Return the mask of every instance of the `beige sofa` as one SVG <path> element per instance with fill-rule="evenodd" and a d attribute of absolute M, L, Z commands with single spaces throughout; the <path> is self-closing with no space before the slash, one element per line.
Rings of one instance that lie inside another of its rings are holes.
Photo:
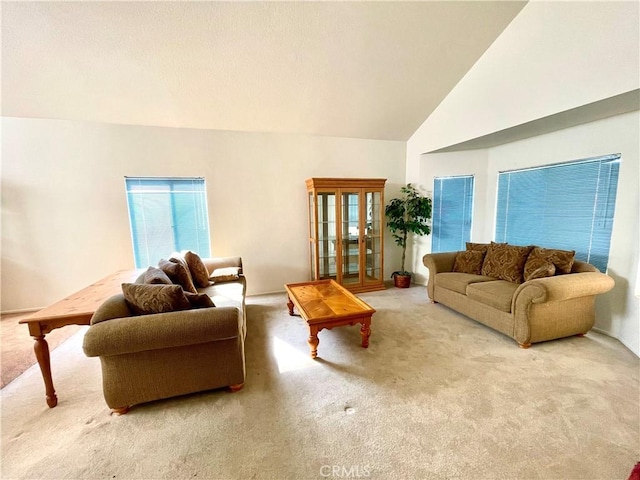
<path fill-rule="evenodd" d="M 190 309 L 136 316 L 121 293 L 112 297 L 96 310 L 84 339 L 84 351 L 87 356 L 100 358 L 102 368 L 104 397 L 108 406 L 118 413 L 126 413 L 131 405 L 201 391 L 225 387 L 235 391 L 241 388 L 245 379 L 245 363 L 244 344 L 246 333 L 246 316 L 245 303 L 246 283 L 242 270 L 242 261 L 238 256 L 228 258 L 202 259 L 209 272 L 235 268 L 238 273 L 204 288 L 198 288 L 198 292 L 204 293 L 213 300 L 215 307 Z"/>
<path fill-rule="evenodd" d="M 429 271 L 427 291 L 432 302 L 442 304 L 514 339 L 523 348 L 527 348 L 533 343 L 587 333 L 593 326 L 595 321 L 594 305 L 595 295 L 609 291 L 615 285 L 612 278 L 598 271 L 596 267 L 582 261 L 572 261 L 570 273 L 537 278 L 517 283 L 475 273 L 453 272 L 458 252 L 426 254 L 422 261 Z"/>

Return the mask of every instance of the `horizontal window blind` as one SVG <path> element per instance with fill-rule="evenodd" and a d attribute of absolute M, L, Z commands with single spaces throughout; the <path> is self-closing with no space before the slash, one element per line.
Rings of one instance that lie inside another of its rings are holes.
<path fill-rule="evenodd" d="M 210 257 L 210 245 L 205 183 L 204 178 L 174 178 L 126 177 L 125 181 L 134 254 L 136 269 L 155 264 L 162 258 L 167 258 L 173 251 L 191 250 L 203 257 Z"/>
<path fill-rule="evenodd" d="M 470 241 L 473 200 L 474 176 L 457 176 L 455 177 L 435 177 L 434 182 L 432 244 L 432 252 L 456 251 L 465 249 L 465 242 Z"/>
<path fill-rule="evenodd" d="M 607 267 L 615 206 L 620 160 L 619 153 L 585 160 L 520 170 L 501 172 L 498 177 L 496 232 L 495 241 L 519 245 L 537 245 L 542 247 L 575 250 L 577 259 L 591 263 L 605 273 Z"/>

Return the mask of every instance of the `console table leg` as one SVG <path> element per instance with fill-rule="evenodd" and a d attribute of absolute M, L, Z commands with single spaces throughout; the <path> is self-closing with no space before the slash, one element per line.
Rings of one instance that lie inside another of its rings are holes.
<path fill-rule="evenodd" d="M 364 321 L 362 324 L 360 332 L 361 334 L 362 340 L 362 344 L 361 344 L 363 348 L 368 348 L 369 344 L 369 338 L 371 333 L 370 324 L 370 318 L 368 321 Z"/>
<path fill-rule="evenodd" d="M 294 315 L 293 311 L 294 307 L 294 305 L 290 298 L 288 298 L 287 304 L 289 312 L 289 315 L 292 316 Z"/>
<path fill-rule="evenodd" d="M 58 401 L 53 384 L 52 379 L 50 361 L 50 354 L 48 344 L 43 335 L 32 337 L 35 339 L 34 350 L 43 378 L 45 384 L 46 398 L 47 405 L 51 408 L 55 407 Z"/>

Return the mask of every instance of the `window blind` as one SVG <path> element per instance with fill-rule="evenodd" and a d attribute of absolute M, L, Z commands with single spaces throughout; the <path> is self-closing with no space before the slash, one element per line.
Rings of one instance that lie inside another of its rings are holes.
<path fill-rule="evenodd" d="M 496 232 L 496 241 L 519 245 L 537 245 L 542 247 L 575 250 L 577 259 L 591 263 L 605 273 L 607 268 L 617 189 L 620 155 L 614 154 L 600 157 L 529 169 L 501 172 L 498 177 Z"/>
<path fill-rule="evenodd" d="M 173 251 L 191 250 L 204 257 L 210 256 L 210 244 L 205 182 L 204 178 L 172 178 L 126 177 L 125 181 L 134 255 L 136 269 L 155 264 L 162 258 L 167 258 Z"/>
<path fill-rule="evenodd" d="M 434 182 L 432 237 L 432 252 L 456 251 L 465 249 L 465 242 L 470 241 L 473 200 L 474 176 L 457 176 L 455 177 L 435 177 Z"/>

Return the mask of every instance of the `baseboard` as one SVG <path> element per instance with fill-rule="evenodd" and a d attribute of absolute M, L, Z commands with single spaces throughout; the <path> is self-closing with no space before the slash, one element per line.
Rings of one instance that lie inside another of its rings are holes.
<path fill-rule="evenodd" d="M 594 327 L 593 326 L 591 330 L 597 333 L 605 335 L 610 337 L 612 338 L 616 338 L 609 333 L 601 329 Z"/>
<path fill-rule="evenodd" d="M 247 298 L 251 297 L 255 297 L 259 296 L 277 294 L 284 294 L 287 292 L 284 290 L 275 290 L 277 291 L 258 292 L 246 295 Z"/>
<path fill-rule="evenodd" d="M 18 314 L 31 313 L 36 312 L 46 307 L 39 307 L 37 308 L 18 309 L 14 310 L 0 311 L 0 315 L 7 315 Z"/>

